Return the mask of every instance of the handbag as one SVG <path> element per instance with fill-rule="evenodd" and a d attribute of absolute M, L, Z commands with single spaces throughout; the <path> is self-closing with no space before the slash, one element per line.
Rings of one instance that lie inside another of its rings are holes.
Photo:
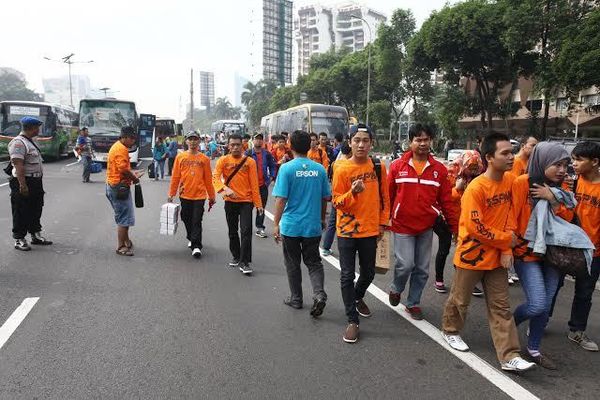
<path fill-rule="evenodd" d="M 548 245 L 544 257 L 544 264 L 554 267 L 563 273 L 575 277 L 580 277 L 588 275 L 587 263 L 584 251 L 585 250 L 560 246 Z"/>
<path fill-rule="evenodd" d="M 116 185 L 111 187 L 114 193 L 117 200 L 126 200 L 129 198 L 130 194 L 130 186 L 127 184 L 121 182 Z"/>
<path fill-rule="evenodd" d="M 144 202 L 142 190 L 140 183 L 136 183 L 134 189 L 135 208 L 141 208 L 144 206 Z"/>

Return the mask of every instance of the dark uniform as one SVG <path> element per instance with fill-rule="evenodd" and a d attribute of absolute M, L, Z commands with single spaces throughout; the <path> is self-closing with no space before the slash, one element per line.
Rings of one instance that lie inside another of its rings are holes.
<path fill-rule="evenodd" d="M 12 233 L 15 240 L 15 248 L 22 250 L 31 250 L 26 240 L 27 233 L 31 233 L 32 244 L 47 245 L 52 243 L 41 236 L 42 227 L 40 222 L 44 201 L 42 157 L 39 149 L 35 143 L 22 132 L 8 144 L 8 151 L 11 160 L 19 159 L 23 160 L 24 174 L 29 193 L 25 195 L 21 194 L 16 168 L 13 167 L 12 176 L 9 182 L 11 190 L 11 200 L 13 223 Z M 21 121 L 24 125 L 31 120 L 26 117 Z"/>

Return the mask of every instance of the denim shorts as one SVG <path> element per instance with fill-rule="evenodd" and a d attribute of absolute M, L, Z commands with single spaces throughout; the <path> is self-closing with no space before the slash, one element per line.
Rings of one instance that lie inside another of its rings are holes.
<path fill-rule="evenodd" d="M 106 195 L 114 211 L 115 221 L 118 226 L 124 227 L 135 226 L 134 208 L 132 198 L 131 190 L 129 191 L 129 195 L 127 199 L 121 200 L 116 199 L 116 193 L 112 190 L 111 186 L 107 184 L 106 187 Z"/>

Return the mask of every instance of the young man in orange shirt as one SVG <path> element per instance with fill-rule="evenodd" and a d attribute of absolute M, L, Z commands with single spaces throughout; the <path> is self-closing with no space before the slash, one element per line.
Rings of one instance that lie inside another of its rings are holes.
<path fill-rule="evenodd" d="M 175 195 L 179 192 L 181 207 L 181 219 L 185 225 L 190 248 L 192 249 L 192 256 L 199 259 L 202 255 L 202 224 L 205 202 L 208 196 L 209 202 L 209 209 L 215 204 L 215 192 L 212 182 L 212 177 L 209 158 L 199 151 L 200 137 L 197 132 L 192 131 L 186 135 L 187 151 L 178 154 L 175 158 L 169 190 L 168 202 L 172 202 Z"/>
<path fill-rule="evenodd" d="M 575 211 L 581 228 L 585 231 L 596 247 L 591 268 L 591 275 L 584 278 L 579 277 L 575 278 L 575 292 L 572 304 L 568 338 L 579 345 L 584 349 L 590 351 L 598 351 L 598 345 L 586 335 L 587 324 L 592 304 L 591 300 L 594 292 L 596 283 L 600 276 L 600 174 L 599 170 L 600 164 L 600 144 L 592 142 L 583 142 L 576 145 L 572 152 L 573 167 L 578 177 L 576 186 L 574 191 L 578 202 Z"/>
<path fill-rule="evenodd" d="M 117 228 L 118 244 L 116 254 L 124 256 L 133 256 L 133 245 L 129 237 L 129 228 L 135 224 L 134 210 L 130 187 L 131 184 L 137 184 L 144 172 L 131 170 L 129 155 L 129 149 L 136 144 L 136 132 L 132 127 L 126 126 L 121 129 L 121 135 L 119 140 L 113 144 L 109 151 L 107 159 L 106 178 L 106 195 L 113 209 Z"/>
<path fill-rule="evenodd" d="M 337 213 L 337 226 L 338 246 L 340 257 L 342 296 L 348 321 L 343 340 L 348 343 L 355 343 L 359 336 L 359 316 L 370 317 L 371 313 L 363 298 L 375 275 L 375 262 L 377 243 L 389 222 L 389 201 L 386 170 L 383 162 L 376 165 L 369 157 L 373 136 L 370 128 L 363 124 L 358 124 L 351 136 L 352 157 L 343 163 L 336 166 L 332 184 L 333 203 Z M 360 276 L 354 285 L 356 253 L 359 257 Z"/>
<path fill-rule="evenodd" d="M 504 174 L 512 169 L 514 157 L 511 143 L 506 135 L 499 133 L 491 133 L 484 138 L 481 145 L 481 154 L 486 158 L 488 165 L 486 172 L 473 180 L 463 194 L 457 246 L 454 261 L 456 268 L 451 290 L 444 309 L 442 325 L 442 336 L 453 349 L 460 351 L 469 351 L 468 347 L 459 335 L 464 326 L 473 288 L 478 282 L 482 281 L 486 298 L 486 304 L 490 328 L 498 359 L 503 370 L 522 371 L 532 368 L 536 365 L 520 358 L 520 347 L 516 325 L 510 310 L 507 271 L 513 264 L 512 248 L 517 245 L 517 237 L 513 231 L 515 226 L 511 211 L 511 189 L 514 178 L 513 174 Z"/>
<path fill-rule="evenodd" d="M 517 177 L 527 173 L 528 162 L 533 150 L 538 143 L 538 141 L 535 137 L 531 136 L 526 138 L 526 140 L 522 142 L 520 150 L 515 157 L 514 163 L 511 172 Z"/>
<path fill-rule="evenodd" d="M 334 160 L 333 152 L 333 148 L 330 145 L 328 134 L 325 132 L 320 132 L 319 135 L 319 148 L 323 151 L 324 151 L 328 158 L 329 164 L 331 164 Z"/>
<path fill-rule="evenodd" d="M 322 165 L 327 172 L 329 165 L 329 160 L 326 151 L 325 151 L 319 147 L 319 136 L 315 133 L 310 133 L 310 148 L 307 154 L 308 158 Z"/>
<path fill-rule="evenodd" d="M 229 234 L 229 245 L 233 260 L 229 263 L 229 267 L 238 267 L 243 274 L 249 275 L 253 272 L 250 265 L 252 256 L 252 211 L 255 206 L 259 214 L 264 212 L 259 191 L 256 164 L 252 157 L 242 155 L 242 137 L 238 134 L 231 134 L 228 139 L 229 154 L 219 159 L 214 170 L 213 178 L 214 189 L 225 199 L 225 211 Z"/>

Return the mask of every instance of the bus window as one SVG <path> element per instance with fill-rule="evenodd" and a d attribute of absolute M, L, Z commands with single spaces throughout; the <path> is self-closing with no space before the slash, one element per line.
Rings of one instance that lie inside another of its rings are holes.
<path fill-rule="evenodd" d="M 311 115 L 312 119 L 312 130 L 317 133 L 326 132 L 330 138 L 334 137 L 338 133 L 347 134 L 347 116 L 341 113 L 326 111 L 313 111 Z"/>

